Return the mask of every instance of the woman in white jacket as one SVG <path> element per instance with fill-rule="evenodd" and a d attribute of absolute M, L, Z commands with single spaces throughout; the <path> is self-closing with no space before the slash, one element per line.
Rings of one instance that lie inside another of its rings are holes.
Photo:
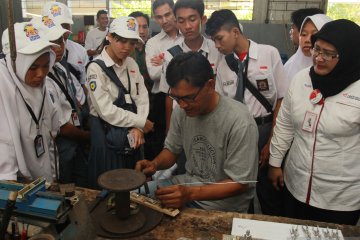
<path fill-rule="evenodd" d="M 285 187 L 285 209 L 287 217 L 356 225 L 360 215 L 360 164 L 359 160 L 360 150 L 360 45 L 348 43 L 360 38 L 360 27 L 352 21 L 342 19 L 330 22 L 324 25 L 322 29 L 311 37 L 313 66 L 300 71 L 294 78 L 288 92 L 283 101 L 277 120 L 270 148 L 271 155 L 269 176 L 275 188 Z M 285 155 L 289 149 L 289 153 L 285 162 L 284 171 L 280 168 Z"/>

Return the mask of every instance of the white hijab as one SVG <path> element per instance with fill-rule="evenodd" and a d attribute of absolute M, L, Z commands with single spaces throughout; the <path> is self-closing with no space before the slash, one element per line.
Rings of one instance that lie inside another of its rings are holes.
<path fill-rule="evenodd" d="M 312 66 L 312 58 L 310 55 L 309 57 L 304 55 L 302 51 L 300 46 L 299 46 L 295 54 L 286 62 L 284 66 L 286 75 L 287 75 L 287 80 L 290 82 L 296 73 L 305 68 Z M 317 29 L 319 31 L 325 23 L 332 21 L 333 20 L 324 14 L 317 14 L 315 15 L 306 17 L 303 22 L 302 24 L 299 32 L 301 33 L 302 30 L 305 24 L 308 20 L 312 21 L 315 26 Z"/>
<path fill-rule="evenodd" d="M 13 136 L 16 157 L 18 164 L 19 174 L 31 179 L 35 179 L 42 176 L 49 181 L 53 181 L 54 169 L 54 164 L 50 155 L 52 144 L 50 134 L 54 129 L 52 129 L 53 123 L 53 116 L 52 112 L 54 108 L 45 88 L 45 81 L 42 87 L 31 87 L 25 83 L 25 76 L 30 67 L 43 53 L 50 53 L 50 60 L 49 64 L 51 69 L 55 61 L 55 54 L 48 47 L 34 54 L 25 55 L 17 52 L 17 58 L 15 63 L 17 72 L 15 73 L 11 65 L 10 54 L 6 54 L 6 64 L 15 88 L 14 93 L 13 102 L 7 103 L 14 107 L 12 116 L 8 120 L 10 124 L 11 132 L 18 135 Z M 42 156 L 38 157 L 36 155 L 34 143 L 35 138 L 38 134 L 42 135 L 45 152 Z M 24 100 L 32 109 L 36 117 L 38 118 L 44 95 L 45 94 L 42 117 L 40 118 L 39 131 L 26 106 Z"/>

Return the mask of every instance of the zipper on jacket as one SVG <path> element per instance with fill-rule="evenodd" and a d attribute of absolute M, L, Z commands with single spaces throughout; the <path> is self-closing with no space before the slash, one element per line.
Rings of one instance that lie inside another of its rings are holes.
<path fill-rule="evenodd" d="M 309 204 L 310 200 L 311 191 L 312 185 L 313 172 L 314 162 L 315 149 L 317 136 L 317 130 L 321 115 L 322 112 L 325 104 L 325 100 L 324 103 L 322 105 L 319 115 L 318 120 L 316 124 L 314 134 L 315 132 L 314 144 L 313 142 L 312 156 L 311 169 L 309 182 L 308 187 L 306 198 L 306 204 Z"/>

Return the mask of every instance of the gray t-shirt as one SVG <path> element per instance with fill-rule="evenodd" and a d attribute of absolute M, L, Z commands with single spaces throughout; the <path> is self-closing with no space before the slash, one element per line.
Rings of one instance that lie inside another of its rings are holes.
<path fill-rule="evenodd" d="M 246 106 L 234 100 L 224 96 L 220 96 L 219 105 L 210 113 L 205 115 L 194 117 L 187 117 L 185 111 L 178 106 L 174 109 L 171 119 L 171 126 L 165 142 L 165 148 L 176 154 L 180 154 L 183 148 L 187 159 L 185 167 L 187 172 L 183 175 L 174 176 L 172 180 L 173 184 L 182 183 L 189 183 L 204 182 L 204 184 L 211 182 L 217 182 L 227 179 L 231 179 L 236 182 L 247 181 L 256 181 L 257 177 L 258 153 L 257 145 L 258 137 L 258 131 L 257 126 L 253 118 L 250 114 Z M 205 209 L 213 210 L 247 212 L 250 200 L 254 197 L 255 188 L 255 184 L 249 184 L 247 189 L 241 194 L 220 200 L 204 201 L 197 201 L 198 204 Z"/>

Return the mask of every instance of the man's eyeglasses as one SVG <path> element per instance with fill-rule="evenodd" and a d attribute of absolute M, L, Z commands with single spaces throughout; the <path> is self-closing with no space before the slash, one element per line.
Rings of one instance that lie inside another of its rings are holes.
<path fill-rule="evenodd" d="M 339 58 L 339 54 L 335 53 L 328 52 L 324 51 L 321 51 L 321 49 L 315 47 L 311 49 L 310 50 L 310 51 L 312 55 L 312 56 L 316 57 L 320 55 L 321 55 L 324 60 L 326 61 L 330 61 L 335 58 Z"/>
<path fill-rule="evenodd" d="M 201 90 L 202 90 L 204 86 L 200 88 L 196 94 L 184 96 L 183 97 L 179 97 L 172 95 L 171 96 L 171 92 L 170 87 L 167 94 L 167 96 L 168 96 L 172 99 L 178 103 L 180 103 L 180 101 L 182 101 L 188 104 L 194 103 Z"/>

